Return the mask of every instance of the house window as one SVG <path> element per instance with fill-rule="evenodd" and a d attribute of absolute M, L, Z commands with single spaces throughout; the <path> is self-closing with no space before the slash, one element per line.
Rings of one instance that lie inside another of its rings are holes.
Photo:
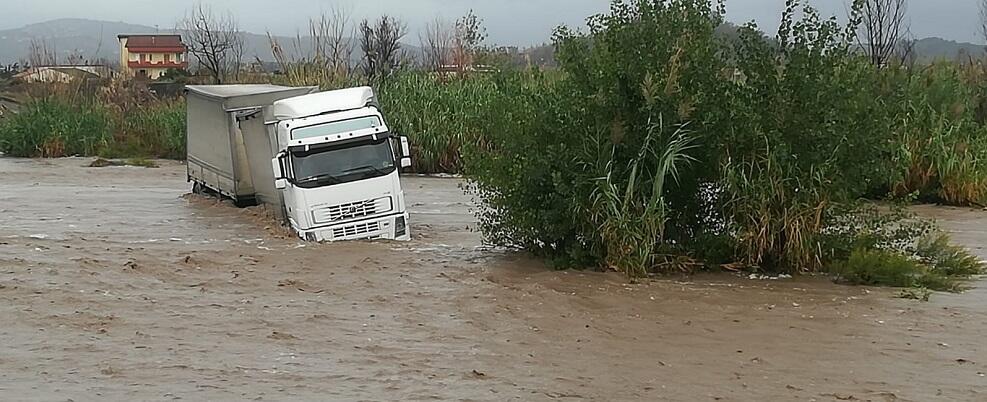
<path fill-rule="evenodd" d="M 175 56 L 176 56 L 175 59 L 178 63 L 182 62 L 182 53 L 176 53 Z"/>
<path fill-rule="evenodd" d="M 171 55 L 169 54 L 165 54 L 164 57 L 164 62 L 166 63 L 170 63 L 171 61 Z"/>

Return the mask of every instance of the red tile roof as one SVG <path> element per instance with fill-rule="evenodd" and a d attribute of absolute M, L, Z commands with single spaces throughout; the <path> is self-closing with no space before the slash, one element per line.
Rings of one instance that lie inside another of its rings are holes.
<path fill-rule="evenodd" d="M 128 39 L 126 46 L 129 49 L 137 49 L 146 50 L 159 48 L 163 50 L 169 50 L 177 48 L 185 49 L 185 46 L 180 35 L 122 35 L 119 37 Z"/>

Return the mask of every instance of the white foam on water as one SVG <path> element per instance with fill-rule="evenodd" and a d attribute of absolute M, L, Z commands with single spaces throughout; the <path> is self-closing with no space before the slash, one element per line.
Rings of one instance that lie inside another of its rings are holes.
<path fill-rule="evenodd" d="M 748 278 L 752 280 L 778 280 L 793 279 L 792 275 L 783 274 L 776 276 L 763 275 L 755 274 L 751 274 Z"/>

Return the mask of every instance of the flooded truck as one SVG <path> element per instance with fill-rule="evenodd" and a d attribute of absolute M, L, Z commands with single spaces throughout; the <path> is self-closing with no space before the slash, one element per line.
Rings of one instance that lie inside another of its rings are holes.
<path fill-rule="evenodd" d="M 288 87 L 269 85 L 206 85 L 187 87 L 188 127 L 188 179 L 193 185 L 193 192 L 214 195 L 231 199 L 239 206 L 263 204 L 271 207 L 279 219 L 305 240 L 320 242 L 375 239 L 410 240 L 409 218 L 399 172 L 412 164 L 408 139 L 390 132 L 372 89 L 367 87 L 321 92 L 313 87 Z"/>

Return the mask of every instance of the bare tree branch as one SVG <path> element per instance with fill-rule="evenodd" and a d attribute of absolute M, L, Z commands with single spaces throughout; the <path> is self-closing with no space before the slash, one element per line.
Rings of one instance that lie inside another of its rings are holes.
<path fill-rule="evenodd" d="M 341 82 L 345 82 L 352 72 L 352 54 L 354 50 L 353 38 L 355 32 L 350 22 L 349 13 L 338 7 L 309 20 L 310 49 L 305 47 L 301 33 L 297 34 L 292 44 L 294 48 L 289 51 L 270 33 L 268 33 L 272 53 L 280 68 L 293 85 L 313 85 L 332 86 Z"/>
<path fill-rule="evenodd" d="M 236 34 L 231 36 L 231 48 L 228 72 L 234 81 L 239 81 L 241 73 L 243 69 L 243 59 L 245 51 L 245 36 L 238 32 Z"/>
<path fill-rule="evenodd" d="M 487 37 L 486 29 L 483 24 L 483 20 L 476 15 L 472 9 L 467 14 L 456 21 L 455 26 L 455 33 L 453 41 L 452 54 L 452 64 L 457 68 L 459 73 L 465 73 L 474 69 L 475 65 L 483 61 L 479 60 L 489 52 L 482 46 Z"/>
<path fill-rule="evenodd" d="M 335 76 L 345 76 L 349 74 L 351 69 L 351 59 L 354 48 L 352 38 L 356 32 L 350 24 L 350 15 L 342 8 L 337 6 L 324 13 L 317 19 L 310 20 L 310 32 L 313 42 L 313 51 L 315 58 L 319 62 Z"/>
<path fill-rule="evenodd" d="M 862 0 L 860 30 L 857 36 L 858 44 L 873 65 L 878 66 L 887 66 L 890 62 L 908 59 L 910 55 L 905 52 L 912 52 L 913 47 L 907 48 L 909 38 L 906 36 L 909 30 L 905 20 L 907 12 L 907 0 Z"/>
<path fill-rule="evenodd" d="M 452 64 L 452 58 L 455 27 L 446 23 L 437 17 L 436 19 L 426 24 L 422 33 L 420 33 L 419 38 L 422 54 L 422 63 L 425 68 L 434 71 L 438 71 L 442 66 Z"/>
<path fill-rule="evenodd" d="M 367 19 L 360 24 L 360 42 L 364 55 L 363 69 L 367 78 L 372 81 L 386 77 L 399 68 L 404 57 L 401 47 L 401 41 L 407 33 L 406 24 L 393 17 L 385 15 L 372 24 Z"/>
<path fill-rule="evenodd" d="M 237 77 L 241 65 L 244 48 L 244 39 L 234 16 L 230 13 L 218 16 L 207 6 L 200 4 L 188 12 L 184 19 L 179 22 L 179 30 L 183 31 L 189 51 L 197 60 L 200 67 L 206 70 L 216 84 L 220 84 L 226 81 L 229 76 Z"/>

